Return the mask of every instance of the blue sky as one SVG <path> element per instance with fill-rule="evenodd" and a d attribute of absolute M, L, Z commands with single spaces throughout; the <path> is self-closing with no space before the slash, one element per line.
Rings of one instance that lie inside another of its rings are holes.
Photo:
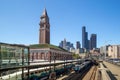
<path fill-rule="evenodd" d="M 38 42 L 40 17 L 45 7 L 46 7 L 50 20 L 51 32 L 51 44 L 58 45 L 59 45 L 59 42 L 65 38 L 67 39 L 65 40 L 72 42 L 75 46 L 76 41 L 78 41 L 82 42 L 82 26 L 86 26 L 86 29 L 89 35 L 88 35 L 90 38 L 90 34 L 95 33 L 97 34 L 97 46 L 99 47 L 106 44 L 119 44 L 120 42 L 120 36 L 119 38 L 120 32 L 120 0 L 0 0 L 0 42 L 10 43 L 25 44 L 37 44 Z"/>

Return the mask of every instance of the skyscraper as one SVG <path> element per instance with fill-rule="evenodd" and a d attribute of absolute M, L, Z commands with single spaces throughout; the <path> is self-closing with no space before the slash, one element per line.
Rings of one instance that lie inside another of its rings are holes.
<path fill-rule="evenodd" d="M 59 43 L 59 47 L 60 47 L 69 51 L 71 50 L 69 49 L 74 49 L 74 47 L 72 43 L 67 41 L 66 40 L 65 38 L 64 40 Z"/>
<path fill-rule="evenodd" d="M 79 41 L 77 41 L 76 44 L 76 49 L 80 49 L 81 47 L 81 45 Z"/>
<path fill-rule="evenodd" d="M 82 28 L 82 48 L 85 48 L 85 35 L 86 29 L 84 25 Z"/>
<path fill-rule="evenodd" d="M 44 9 L 42 16 L 40 18 L 41 20 L 39 25 L 40 25 L 39 38 L 39 44 L 47 44 L 45 43 L 50 44 L 50 30 L 49 17 L 48 17 L 46 9 Z"/>
<path fill-rule="evenodd" d="M 97 35 L 95 34 L 91 34 L 90 41 L 90 49 L 96 48 L 97 46 Z"/>
<path fill-rule="evenodd" d="M 85 32 L 85 46 L 87 47 L 85 47 L 88 51 L 89 47 L 89 43 L 88 36 L 88 32 Z"/>
<path fill-rule="evenodd" d="M 63 48 L 63 42 L 62 40 L 59 44 L 59 47 Z"/>
<path fill-rule="evenodd" d="M 63 48 L 66 49 L 66 43 L 67 45 L 66 39 L 64 39 L 63 44 Z"/>
<path fill-rule="evenodd" d="M 84 25 L 82 28 L 82 48 L 88 49 L 88 32 L 86 32 L 86 27 Z"/>

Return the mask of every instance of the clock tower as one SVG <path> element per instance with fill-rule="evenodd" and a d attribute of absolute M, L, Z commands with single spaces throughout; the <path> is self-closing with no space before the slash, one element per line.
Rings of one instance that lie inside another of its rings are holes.
<path fill-rule="evenodd" d="M 41 21 L 40 19 L 40 23 L 39 26 L 40 24 L 39 37 L 39 44 L 50 44 L 50 30 L 49 17 L 48 17 L 46 9 L 44 9 L 44 10 L 41 17 L 40 16 Z"/>

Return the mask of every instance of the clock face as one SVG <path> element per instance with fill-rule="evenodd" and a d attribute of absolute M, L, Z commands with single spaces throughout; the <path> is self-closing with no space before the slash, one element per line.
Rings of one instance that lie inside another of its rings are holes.
<path fill-rule="evenodd" d="M 45 22 L 45 18 L 43 18 L 42 17 L 41 22 Z"/>

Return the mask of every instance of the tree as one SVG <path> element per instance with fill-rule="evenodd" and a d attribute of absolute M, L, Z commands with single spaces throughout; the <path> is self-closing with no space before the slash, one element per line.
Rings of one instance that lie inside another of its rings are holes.
<path fill-rule="evenodd" d="M 79 54 L 77 54 L 73 53 L 72 55 L 74 59 L 76 59 L 80 58 Z"/>

